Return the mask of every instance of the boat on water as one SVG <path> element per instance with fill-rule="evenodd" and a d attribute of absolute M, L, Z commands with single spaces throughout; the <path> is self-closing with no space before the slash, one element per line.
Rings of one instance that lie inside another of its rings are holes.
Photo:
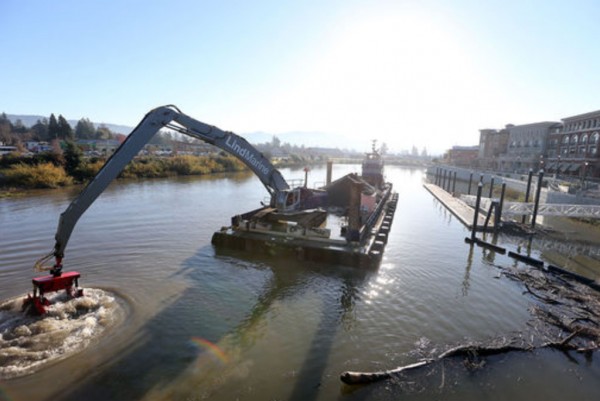
<path fill-rule="evenodd" d="M 283 213 L 267 206 L 231 217 L 231 226 L 225 227 L 213 234 L 212 243 L 217 249 L 231 249 L 279 258 L 291 258 L 359 267 L 377 267 L 381 260 L 395 212 L 398 196 L 393 190 L 391 183 L 385 182 L 383 157 L 377 149 L 374 142 L 371 152 L 367 153 L 362 162 L 361 174 L 348 174 L 331 182 L 331 162 L 328 163 L 327 176 L 327 184 L 318 190 L 310 189 L 311 196 L 302 201 L 306 202 L 301 211 Z"/>

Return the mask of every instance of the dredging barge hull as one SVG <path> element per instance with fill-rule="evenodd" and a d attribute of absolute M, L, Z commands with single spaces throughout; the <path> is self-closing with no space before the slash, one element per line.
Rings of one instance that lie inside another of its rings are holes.
<path fill-rule="evenodd" d="M 214 233 L 211 242 L 218 249 L 225 249 L 245 252 L 272 258 L 289 258 L 298 260 L 366 268 L 375 268 L 379 266 L 391 227 L 398 199 L 397 193 L 392 192 L 392 185 L 387 183 L 382 198 L 356 236 L 353 240 L 329 238 L 320 232 L 327 230 L 315 229 L 303 229 L 294 225 L 284 230 L 264 229 L 254 216 L 269 213 L 263 208 L 232 218 L 232 226 L 226 227 Z"/>

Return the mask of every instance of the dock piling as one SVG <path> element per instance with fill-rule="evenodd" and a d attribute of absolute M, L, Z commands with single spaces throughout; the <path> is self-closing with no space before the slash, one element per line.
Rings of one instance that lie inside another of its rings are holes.
<path fill-rule="evenodd" d="M 457 177 L 457 173 L 458 172 L 454 171 L 453 177 L 452 194 L 456 193 L 455 192 L 456 183 Z"/>
<path fill-rule="evenodd" d="M 490 186 L 488 198 L 492 198 L 494 183 L 494 177 L 491 177 L 490 184 Z"/>
<path fill-rule="evenodd" d="M 529 202 L 529 198 L 531 186 L 533 171 L 534 170 L 530 169 L 528 175 L 528 179 L 525 197 L 525 203 L 527 203 Z M 527 215 L 523 215 L 522 218 L 522 224 L 525 224 Z"/>
<path fill-rule="evenodd" d="M 473 172 L 470 173 L 468 188 L 467 195 L 470 195 L 471 193 L 471 189 L 473 176 Z"/>
<path fill-rule="evenodd" d="M 531 225 L 531 229 L 535 228 L 536 219 L 538 211 L 540 197 L 541 193 L 541 189 L 543 181 L 544 172 L 542 168 L 539 173 L 538 180 L 538 185 L 536 189 L 536 194 L 533 213 Z"/>
<path fill-rule="evenodd" d="M 471 238 L 471 240 L 475 240 L 477 226 L 479 211 L 480 204 L 481 198 L 481 194 L 483 186 L 481 180 L 478 184 L 477 194 L 475 208 L 474 215 L 474 219 L 472 227 Z"/>
<path fill-rule="evenodd" d="M 495 216 L 494 229 L 498 229 L 501 223 L 502 210 L 503 208 L 506 185 L 506 182 L 502 182 L 500 199 L 496 211 Z"/>
<path fill-rule="evenodd" d="M 442 179 L 442 183 L 441 188 L 445 190 L 447 174 L 447 170 L 443 169 Z"/>

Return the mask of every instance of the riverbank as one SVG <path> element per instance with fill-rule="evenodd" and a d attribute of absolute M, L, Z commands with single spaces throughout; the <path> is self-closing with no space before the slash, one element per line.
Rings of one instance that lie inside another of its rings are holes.
<path fill-rule="evenodd" d="M 99 158 L 82 159 L 75 168 L 69 167 L 63 158 L 59 157 L 33 159 L 24 157 L 9 159 L 2 159 L 0 166 L 0 199 L 22 196 L 33 189 L 53 189 L 86 183 L 92 180 L 105 163 L 105 159 Z M 117 179 L 131 179 L 164 178 L 183 176 L 193 176 L 244 171 L 249 169 L 240 160 L 230 155 L 222 154 L 216 154 L 207 156 L 181 155 L 165 157 L 151 156 L 138 157 L 129 163 L 119 175 Z M 296 162 L 281 162 L 277 164 L 276 168 L 301 168 L 323 164 L 322 160 L 305 161 Z"/>
<path fill-rule="evenodd" d="M 95 176 L 106 161 L 102 159 L 91 159 L 82 161 L 75 169 L 70 169 L 60 161 L 39 163 L 22 158 L 0 169 L 0 198 L 15 197 L 33 189 L 49 189 L 87 183 Z M 176 176 L 203 175 L 217 173 L 243 171 L 247 167 L 237 159 L 229 155 L 197 156 L 184 155 L 171 157 L 141 157 L 134 160 L 120 173 L 118 179 L 164 178 Z"/>

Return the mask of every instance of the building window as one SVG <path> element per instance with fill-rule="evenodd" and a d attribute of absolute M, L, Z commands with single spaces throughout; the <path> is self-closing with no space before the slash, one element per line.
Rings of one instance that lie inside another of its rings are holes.
<path fill-rule="evenodd" d="M 588 140 L 588 135 L 586 134 L 582 136 L 581 141 L 582 144 L 587 144 Z"/>
<path fill-rule="evenodd" d="M 585 155 L 586 151 L 586 146 L 579 146 L 578 153 L 579 156 L 582 157 Z"/>
<path fill-rule="evenodd" d="M 567 135 L 563 136 L 562 140 L 562 144 L 568 144 L 569 142 L 569 137 L 570 136 Z"/>
<path fill-rule="evenodd" d="M 593 157 L 595 157 L 597 152 L 597 147 L 595 146 L 591 146 L 589 150 L 589 154 Z"/>
<path fill-rule="evenodd" d="M 594 144 L 598 144 L 600 138 L 600 134 L 597 132 L 596 132 L 592 135 L 592 139 L 591 143 Z"/>
<path fill-rule="evenodd" d="M 572 135 L 570 139 L 570 143 L 573 144 L 577 144 L 578 142 L 578 136 L 576 135 Z"/>

